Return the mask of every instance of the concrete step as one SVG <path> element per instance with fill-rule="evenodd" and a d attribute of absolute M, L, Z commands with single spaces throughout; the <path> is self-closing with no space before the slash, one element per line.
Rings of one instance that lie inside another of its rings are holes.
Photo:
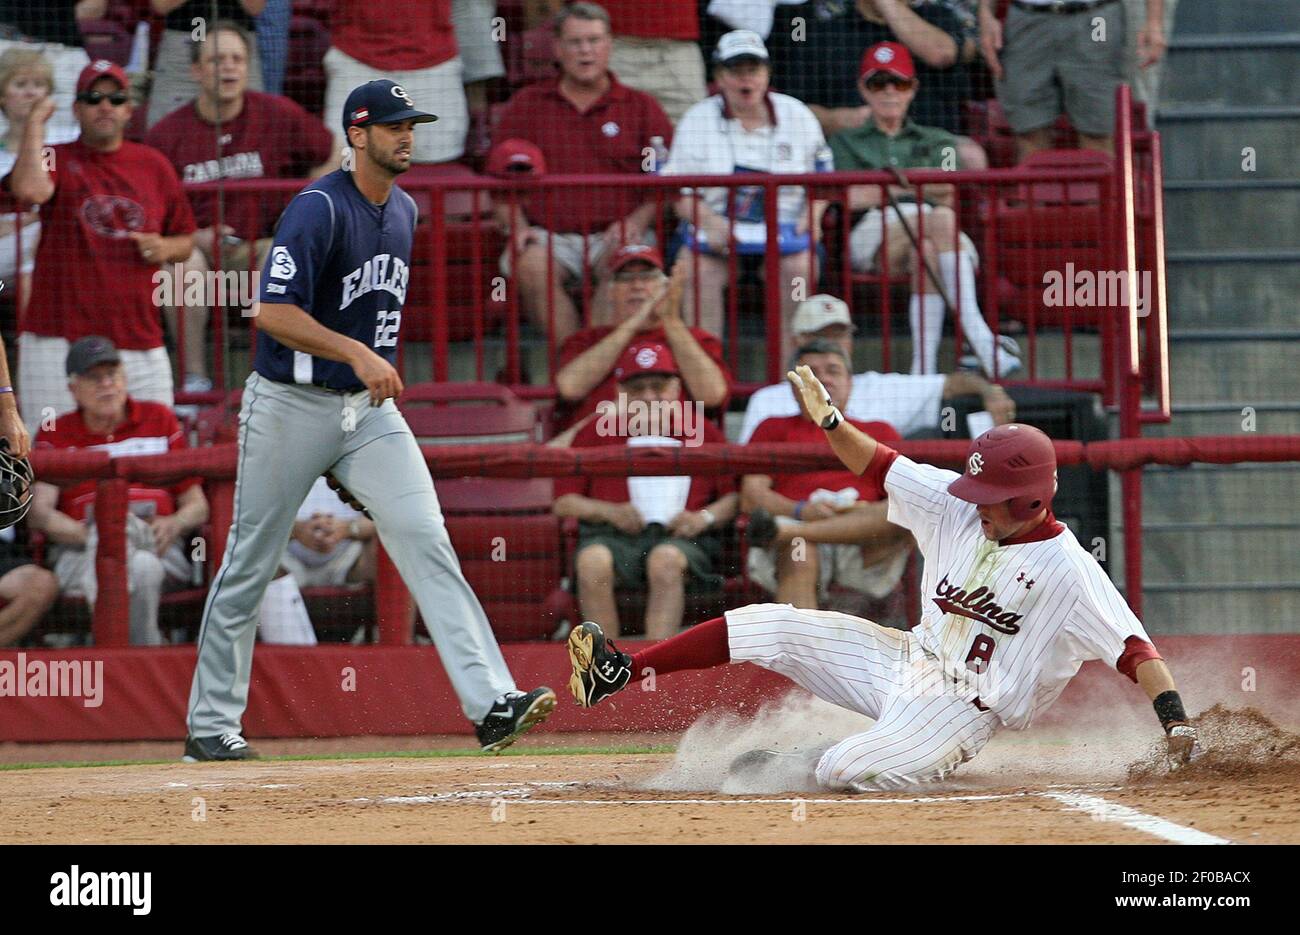
<path fill-rule="evenodd" d="M 1295 223 L 1300 214 L 1300 182 L 1294 187 L 1264 188 L 1249 187 L 1214 190 L 1189 190 L 1167 189 L 1165 193 L 1165 223 L 1167 250 L 1264 248 L 1283 249 L 1300 247 L 1300 227 Z"/>
<path fill-rule="evenodd" d="M 1255 33 L 1267 33 L 1300 31 L 1300 3 L 1287 0 L 1180 0 L 1174 18 L 1173 36 Z"/>
<path fill-rule="evenodd" d="M 1237 528 L 1227 525 L 1190 529 L 1153 529 L 1148 523 L 1143 530 L 1143 563 L 1144 586 L 1190 584 L 1201 586 L 1219 584 L 1260 583 L 1289 581 L 1300 585 L 1300 555 L 1294 547 L 1300 526 L 1279 528 Z M 1225 516 L 1224 523 L 1231 523 L 1232 519 Z"/>
<path fill-rule="evenodd" d="M 1166 424 L 1151 424 L 1146 426 L 1144 434 L 1149 437 L 1235 436 L 1246 430 L 1248 414 L 1244 411 L 1247 404 L 1224 403 L 1218 411 L 1174 411 L 1172 421 Z M 1253 421 L 1255 433 L 1261 435 L 1277 435 L 1300 434 L 1300 403 L 1253 405 Z"/>
<path fill-rule="evenodd" d="M 1226 632 L 1245 634 L 1295 633 L 1295 620 L 1300 619 L 1300 590 L 1263 589 L 1244 591 L 1144 591 L 1143 623 L 1153 637 L 1163 633 L 1192 634 L 1222 634 Z"/>
<path fill-rule="evenodd" d="M 1293 119 L 1241 119 L 1229 121 L 1218 118 L 1171 120 L 1163 108 L 1158 118 L 1166 179 L 1294 178 L 1298 173 L 1293 153 L 1300 151 L 1300 128 Z M 1247 156 L 1253 154 L 1253 170 L 1245 171 Z"/>
<path fill-rule="evenodd" d="M 1152 524 L 1183 522 L 1223 523 L 1227 522 L 1300 524 L 1300 465 L 1289 463 L 1267 463 L 1232 465 L 1196 465 L 1180 468 L 1149 467 L 1144 471 L 1143 490 L 1143 520 Z"/>
<path fill-rule="evenodd" d="M 1247 259 L 1243 256 L 1226 257 L 1206 251 L 1169 251 L 1166 257 L 1168 309 L 1170 328 L 1241 327 L 1268 328 L 1287 328 L 1296 326 L 1296 296 L 1300 294 L 1300 264 L 1290 257 L 1280 257 L 1262 262 Z"/>
<path fill-rule="evenodd" d="M 1175 37 L 1169 50 L 1161 90 L 1161 108 L 1176 105 L 1285 105 L 1300 100 L 1300 70 L 1295 67 L 1300 41 L 1300 36 L 1243 36 L 1235 36 L 1232 43 L 1205 41 L 1200 37 Z"/>
<path fill-rule="evenodd" d="M 1216 402 L 1228 400 L 1246 405 L 1281 400 L 1300 400 L 1300 367 L 1296 366 L 1296 348 L 1288 344 L 1239 342 L 1230 344 L 1216 343 L 1195 345 L 1177 344 L 1170 348 L 1171 388 L 1174 402 Z"/>

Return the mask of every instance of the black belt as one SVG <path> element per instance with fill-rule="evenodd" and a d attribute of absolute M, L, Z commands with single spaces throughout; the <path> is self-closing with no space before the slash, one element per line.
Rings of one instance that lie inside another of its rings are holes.
<path fill-rule="evenodd" d="M 1115 0 L 1058 0 L 1045 4 L 1036 4 L 1025 2 L 1021 0 L 1012 0 L 1012 5 L 1019 9 L 1031 12 L 1043 12 L 1059 14 L 1072 14 L 1090 11 L 1117 1 Z"/>

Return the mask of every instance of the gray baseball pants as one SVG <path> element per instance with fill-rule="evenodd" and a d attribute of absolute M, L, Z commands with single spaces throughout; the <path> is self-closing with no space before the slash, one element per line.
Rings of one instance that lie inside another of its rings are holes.
<path fill-rule="evenodd" d="M 259 606 L 286 547 L 298 508 L 316 479 L 328 470 L 371 511 L 383 544 L 415 598 L 466 716 L 477 723 L 487 714 L 495 698 L 515 687 L 482 607 L 464 577 L 450 540 L 427 466 L 407 424 L 391 399 L 373 408 L 365 391 L 346 395 L 309 386 L 282 384 L 253 373 L 246 382 L 240 416 L 238 469 L 233 520 L 222 564 L 208 595 L 198 642 L 198 658 L 190 695 L 187 724 L 190 735 L 204 737 L 239 731 L 247 701 Z"/>

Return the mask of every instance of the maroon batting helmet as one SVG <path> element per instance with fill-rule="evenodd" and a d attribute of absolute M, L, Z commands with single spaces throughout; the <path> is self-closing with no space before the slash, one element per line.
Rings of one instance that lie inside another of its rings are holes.
<path fill-rule="evenodd" d="M 973 441 L 963 475 L 948 487 L 953 497 L 984 506 L 1008 501 L 1012 517 L 1017 520 L 1027 520 L 1049 505 L 1056 489 L 1056 461 L 1053 443 L 1048 436 L 1038 429 L 1025 424 L 1009 423 L 989 430 Z"/>

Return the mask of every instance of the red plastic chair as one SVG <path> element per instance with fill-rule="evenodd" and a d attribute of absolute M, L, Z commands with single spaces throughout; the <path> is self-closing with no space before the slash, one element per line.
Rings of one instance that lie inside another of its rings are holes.
<path fill-rule="evenodd" d="M 398 405 L 416 437 L 423 444 L 527 443 L 535 440 L 537 419 L 535 409 L 501 384 L 478 382 L 459 383 L 424 383 L 408 386 L 398 401 Z"/>

